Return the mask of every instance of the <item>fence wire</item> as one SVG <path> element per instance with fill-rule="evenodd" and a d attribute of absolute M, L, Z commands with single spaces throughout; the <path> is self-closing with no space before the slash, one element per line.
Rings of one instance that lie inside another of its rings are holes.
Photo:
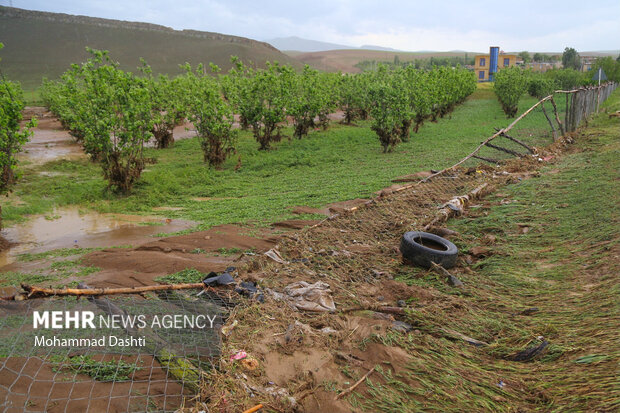
<path fill-rule="evenodd" d="M 153 295 L 82 299 L 57 297 L 22 301 L 0 301 L 0 406 L 4 412 L 117 412 L 174 411 L 197 400 L 204 385 L 205 372 L 217 367 L 221 346 L 221 327 L 225 321 L 232 302 L 213 293 L 199 294 L 192 292 L 170 292 Z M 476 197 L 496 187 L 520 180 L 554 155 L 553 146 L 560 143 L 561 137 L 575 131 L 616 88 L 615 82 L 600 86 L 556 93 L 540 101 L 509 126 L 488 131 L 492 135 L 469 155 L 455 165 L 421 179 L 395 185 L 359 208 L 334 215 L 317 225 L 286 236 L 278 243 L 278 251 L 289 264 L 282 266 L 263 256 L 258 257 L 249 265 L 261 270 L 267 280 L 305 274 L 309 280 L 323 280 L 331 285 L 336 303 L 365 299 L 352 293 L 357 282 L 377 283 L 387 274 L 398 273 L 400 265 L 398 246 L 402 232 L 413 230 L 430 230 L 448 217 L 462 213 L 465 202 L 475 208 Z M 169 316 L 192 317 L 209 315 L 214 320 L 209 329 L 192 326 L 127 326 L 91 329 L 33 329 L 35 312 L 47 312 L 91 312 L 97 317 L 146 315 L 148 320 Z M 68 340 L 69 345 L 60 346 L 45 342 L 33 346 L 35 338 L 46 335 Z M 127 346 L 111 345 L 110 341 L 90 345 L 87 341 L 103 337 L 115 336 L 119 340 L 129 340 Z M 143 337 L 147 345 L 138 345 L 130 340 Z"/>
<path fill-rule="evenodd" d="M 220 330 L 226 318 L 226 310 L 221 301 L 198 296 L 194 293 L 166 292 L 157 296 L 127 296 L 81 299 L 75 297 L 30 299 L 23 301 L 0 301 L 3 315 L 0 319 L 0 406 L 4 412 L 55 412 L 97 411 L 113 412 L 174 411 L 192 399 L 199 390 L 202 372 L 212 369 L 212 361 L 220 356 Z M 92 313 L 94 328 L 84 325 L 81 317 L 64 324 L 66 315 L 80 315 Z M 54 328 L 51 316 L 59 313 L 63 317 L 62 328 Z M 39 318 L 46 314 L 50 316 L 47 325 Z"/>

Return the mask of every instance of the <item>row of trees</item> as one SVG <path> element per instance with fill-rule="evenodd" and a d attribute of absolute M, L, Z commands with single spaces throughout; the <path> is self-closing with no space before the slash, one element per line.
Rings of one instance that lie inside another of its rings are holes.
<path fill-rule="evenodd" d="M 515 116 L 518 110 L 518 104 L 521 98 L 526 92 L 533 97 L 542 98 L 551 94 L 556 90 L 570 90 L 584 85 L 592 84 L 592 71 L 587 73 L 582 72 L 572 69 L 555 69 L 542 73 L 529 70 L 524 70 L 518 67 L 511 67 L 500 70 L 495 76 L 494 90 L 504 111 L 509 118 Z"/>
<path fill-rule="evenodd" d="M 388 152 L 399 143 L 409 139 L 411 129 L 417 132 L 422 123 L 427 119 L 434 120 L 451 112 L 456 105 L 464 101 L 476 88 L 476 80 L 473 72 L 460 68 L 438 67 L 431 71 L 416 70 L 412 65 L 391 70 L 384 66 L 380 66 L 376 72 L 369 72 L 361 77 L 367 79 L 367 92 L 365 106 L 372 119 L 371 128 L 378 136 L 384 151 Z"/>
<path fill-rule="evenodd" d="M 387 61 L 365 60 L 355 64 L 355 67 L 363 71 L 375 71 L 380 65 L 384 65 L 394 67 L 399 67 L 412 66 L 417 69 L 422 69 L 431 70 L 437 66 L 458 67 L 456 66 L 474 65 L 474 57 L 469 57 L 466 52 L 465 56 L 452 56 L 438 57 L 432 56 L 428 58 L 418 58 L 411 60 L 401 60 L 397 54 L 392 61 Z"/>
<path fill-rule="evenodd" d="M 36 125 L 36 120 L 32 119 L 24 129 L 20 127 L 24 105 L 22 98 L 22 91 L 19 84 L 8 81 L 0 77 L 0 195 L 5 194 L 10 190 L 16 179 L 15 170 L 16 162 L 16 156 L 20 151 L 23 144 L 27 142 L 28 138 L 32 134 L 29 129 Z"/>
<path fill-rule="evenodd" d="M 20 126 L 23 117 L 22 112 L 24 105 L 20 84 L 11 82 L 5 79 L 3 75 L 0 75 L 0 195 L 8 193 L 11 189 L 16 179 L 15 168 L 17 163 L 16 156 L 31 135 L 30 129 L 36 125 L 36 119 L 31 119 L 24 128 Z M 0 42 L 0 50 L 4 47 Z"/>
<path fill-rule="evenodd" d="M 117 63 L 111 60 L 107 52 L 89 49 L 92 58 L 80 65 L 74 64 L 56 81 L 45 81 L 42 88 L 42 96 L 50 110 L 55 113 L 92 159 L 100 163 L 110 186 L 125 192 L 130 190 L 149 160 L 144 157 L 144 144 L 154 138 L 157 148 L 166 148 L 173 143 L 173 128 L 187 120 L 194 123 L 206 163 L 217 168 L 236 150 L 235 114 L 239 114 L 239 122 L 243 128 L 251 129 L 260 149 L 265 150 L 282 138 L 281 128 L 290 121 L 294 127 L 294 136 L 300 139 L 314 127 L 328 128 L 329 114 L 340 108 L 345 112 L 345 123 L 372 117 L 372 128 L 377 134 L 384 151 L 389 151 L 397 144 L 408 139 L 412 126 L 416 131 L 426 119 L 434 120 L 449 112 L 476 89 L 474 74 L 464 69 L 441 67 L 430 71 L 416 70 L 413 66 L 390 68 L 381 65 L 377 71 L 354 75 L 319 72 L 306 66 L 300 74 L 290 66 L 268 63 L 266 69 L 257 69 L 246 66 L 237 58 L 233 58 L 233 67 L 227 74 L 220 74 L 218 66 L 185 66 L 185 74 L 172 79 L 164 75 L 154 76 L 149 66 L 143 61 L 140 76 L 120 70 Z"/>

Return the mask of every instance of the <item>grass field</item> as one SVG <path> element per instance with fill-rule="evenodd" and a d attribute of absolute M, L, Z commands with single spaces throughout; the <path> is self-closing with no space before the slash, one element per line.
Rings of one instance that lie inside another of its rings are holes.
<path fill-rule="evenodd" d="M 620 241 L 617 230 L 620 223 L 615 209 L 619 201 L 620 142 L 617 133 L 617 122 L 603 114 L 577 137 L 577 151 L 543 169 L 541 177 L 527 180 L 500 190 L 483 208 L 473 211 L 470 217 L 449 222 L 449 227 L 462 233 L 456 243 L 464 254 L 476 246 L 488 246 L 484 236 L 493 235 L 497 239 L 491 246 L 492 253 L 475 264 L 472 272 L 459 275 L 469 287 L 460 302 L 467 309 L 456 318 L 444 309 L 430 309 L 410 319 L 431 329 L 454 326 L 467 335 L 491 343 L 487 351 L 447 341 L 430 339 L 423 348 L 398 339 L 394 342 L 411 352 L 413 359 L 408 369 L 420 379 L 421 388 L 399 387 L 396 378 L 387 386 L 371 385 L 378 398 L 358 400 L 359 404 L 374 410 L 394 412 L 424 406 L 431 411 L 462 411 L 466 410 L 563 412 L 568 411 L 616 411 L 620 406 L 617 383 L 620 354 L 617 321 L 620 315 L 617 303 Z M 517 363 L 505 360 L 519 351 L 541 343 L 539 336 L 550 342 L 546 352 L 534 361 Z M 606 105 L 614 111 L 620 109 L 620 94 L 616 92 Z M 445 288 L 432 277 L 419 285 L 436 288 Z M 423 404 L 406 395 L 430 395 Z M 532 315 L 520 315 L 521 310 L 534 307 L 539 310 Z M 520 230 L 525 223 L 531 230 L 526 233 Z"/>
<path fill-rule="evenodd" d="M 350 73 L 357 73 L 362 71 L 354 65 L 363 61 L 392 62 L 397 55 L 401 62 L 413 61 L 417 59 L 427 59 L 431 57 L 452 57 L 456 56 L 463 57 L 468 56 L 471 58 L 476 53 L 458 52 L 405 52 L 383 51 L 359 49 L 348 49 L 346 50 L 335 50 L 303 53 L 293 52 L 286 52 L 291 56 L 296 58 L 302 62 L 308 64 L 321 70 L 331 71 L 335 72 L 340 71 Z"/>
<path fill-rule="evenodd" d="M 96 211 L 152 214 L 155 207 L 175 207 L 183 210 L 166 211 L 167 216 L 198 221 L 202 228 L 225 223 L 253 223 L 264 224 L 294 217 L 288 208 L 299 205 L 317 207 L 334 202 L 369 196 L 391 184 L 391 178 L 421 170 L 439 169 L 450 165 L 469 153 L 482 139 L 491 135 L 494 127 L 504 127 L 511 121 L 506 119 L 491 89 L 483 85 L 449 116 L 434 123 L 426 122 L 417 134 L 413 134 L 409 142 L 401 144 L 391 153 L 383 154 L 375 133 L 371 131 L 368 122 L 360 122 L 357 127 L 333 123 L 327 131 L 315 131 L 302 140 L 284 140 L 269 151 L 260 151 L 250 132 L 240 132 L 238 154 L 227 161 L 221 170 L 210 169 L 202 161 L 202 154 L 197 138 L 177 142 L 173 148 L 166 150 L 147 149 L 146 157 L 156 157 L 157 163 L 148 167 L 130 196 L 122 197 L 107 191 L 99 166 L 88 161 L 57 161 L 38 166 L 21 165 L 20 170 L 23 174 L 15 188 L 15 197 L 3 206 L 3 218 L 6 224 L 22 219 L 28 214 L 49 212 L 53 207 L 73 204 L 96 209 Z M 546 127 L 540 117 L 524 120 L 532 130 Z M 524 97 L 521 108 L 529 107 L 535 100 Z M 209 201 L 195 201 L 197 197 L 211 197 Z M 242 167 L 234 171 L 240 155 Z M 290 127 L 285 134 L 293 135 Z"/>
<path fill-rule="evenodd" d="M 419 201 L 414 196 L 378 203 L 329 221 L 313 230 L 298 234 L 304 240 L 284 243 L 282 251 L 309 257 L 309 263 L 302 267 L 263 263 L 260 282 L 272 289 L 282 288 L 293 279 L 328 281 L 338 306 L 335 315 L 290 312 L 280 304 L 252 304 L 234 314 L 239 324 L 225 343 L 229 352 L 242 347 L 250 354 L 264 355 L 262 379 L 275 381 L 288 372 L 287 388 L 305 395 L 307 379 L 314 399 L 305 401 L 307 411 L 414 412 L 612 412 L 620 408 L 618 389 L 619 332 L 618 279 L 620 244 L 616 206 L 620 200 L 618 120 L 602 113 L 574 135 L 575 145 L 557 146 L 544 163 L 527 163 L 510 185 L 496 187 L 493 193 L 476 201 L 461 218 L 449 220 L 443 225 L 459 233 L 449 238 L 458 245 L 460 260 L 450 272 L 465 284 L 460 287 L 451 286 L 442 272 L 417 268 L 403 263 L 397 250 L 400 237 L 399 216 L 406 220 L 407 206 Z M 382 329 L 380 320 L 386 320 L 372 311 L 350 313 L 349 309 L 394 305 L 398 298 L 406 302 L 405 316 L 394 316 L 409 323 L 413 331 L 404 333 L 393 328 Z M 257 404 L 234 379 L 235 365 L 226 365 L 219 374 L 213 395 L 235 388 L 240 396 L 238 410 Z M 328 338 L 310 333 L 297 340 L 280 339 L 293 319 L 314 326 L 335 326 L 340 335 Z M 373 369 L 373 373 L 340 404 L 335 397 Z M 620 109 L 620 91 L 616 91 L 602 108 L 613 111 Z M 353 249 L 360 240 L 368 247 L 348 259 L 341 251 Z M 368 268 L 380 268 L 395 278 L 367 276 Z M 538 354 L 528 359 L 522 353 L 543 346 Z M 464 336 L 479 340 L 477 347 L 466 342 Z M 420 190 L 420 202 L 429 195 Z M 332 249 L 334 259 L 324 252 Z M 212 408 L 220 406 L 216 397 Z"/>

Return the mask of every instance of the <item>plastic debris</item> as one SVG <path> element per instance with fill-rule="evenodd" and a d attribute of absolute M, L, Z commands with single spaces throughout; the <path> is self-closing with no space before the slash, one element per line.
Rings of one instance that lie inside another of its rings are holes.
<path fill-rule="evenodd" d="M 403 333 L 407 333 L 411 331 L 413 331 L 413 326 L 407 323 L 400 321 L 393 321 L 391 327 L 394 330 Z"/>
<path fill-rule="evenodd" d="M 338 331 L 330 327 L 325 327 L 319 330 L 319 331 L 324 334 L 337 334 L 338 332 Z"/>
<path fill-rule="evenodd" d="M 209 273 L 206 279 L 202 280 L 205 286 L 211 286 L 226 285 L 233 284 L 235 281 L 230 272 L 235 272 L 235 267 L 228 267 L 226 271 L 218 275 L 217 273 L 213 272 Z"/>
<path fill-rule="evenodd" d="M 304 281 L 300 281 L 289 285 L 284 288 L 284 294 L 277 294 L 289 302 L 298 309 L 302 310 L 320 312 L 334 312 L 336 309 L 331 293 L 330 286 L 326 283 L 321 281 L 311 284 Z"/>
<path fill-rule="evenodd" d="M 246 297 L 255 299 L 262 304 L 264 301 L 264 294 L 259 290 L 254 282 L 249 281 L 247 282 L 241 282 L 237 288 L 234 288 L 236 292 Z"/>
<path fill-rule="evenodd" d="M 248 357 L 248 355 L 245 351 L 241 350 L 239 351 L 238 351 L 230 357 L 230 361 L 239 360 L 241 360 L 247 357 Z"/>
<path fill-rule="evenodd" d="M 516 361 L 528 361 L 532 359 L 541 353 L 550 343 L 546 340 L 540 338 L 537 340 L 543 340 L 540 344 L 529 347 L 519 352 L 510 358 L 511 360 Z"/>
<path fill-rule="evenodd" d="M 277 249 L 274 248 L 264 253 L 264 255 L 281 264 L 289 264 L 289 261 L 284 260 L 280 253 Z"/>
<path fill-rule="evenodd" d="M 238 323 L 237 319 L 236 321 L 235 319 L 230 325 L 222 327 L 221 331 L 222 335 L 227 336 L 229 336 L 230 335 L 232 331 Z"/>

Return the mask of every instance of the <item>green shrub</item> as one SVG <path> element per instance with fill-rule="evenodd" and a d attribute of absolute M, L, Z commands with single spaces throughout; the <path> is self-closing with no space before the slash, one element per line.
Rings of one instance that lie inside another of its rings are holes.
<path fill-rule="evenodd" d="M 518 110 L 518 104 L 520 99 L 527 89 L 527 77 L 523 70 L 517 67 L 511 67 L 500 70 L 495 76 L 494 90 L 502 107 L 503 110 L 509 118 L 515 117 Z"/>

